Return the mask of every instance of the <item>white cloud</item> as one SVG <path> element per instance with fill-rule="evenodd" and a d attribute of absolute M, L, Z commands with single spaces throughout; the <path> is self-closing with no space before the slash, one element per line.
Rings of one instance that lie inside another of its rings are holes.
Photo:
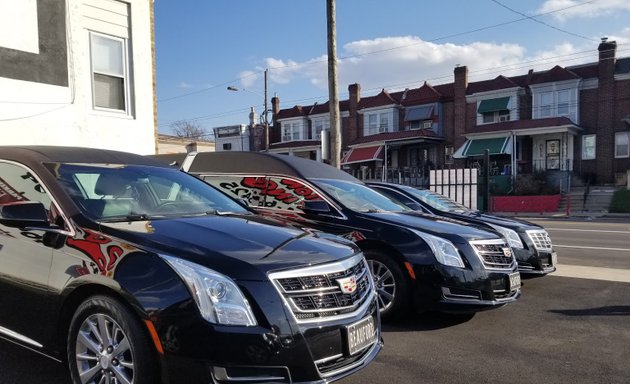
<path fill-rule="evenodd" d="M 538 13 L 546 13 L 561 9 L 565 10 L 554 13 L 553 17 L 561 21 L 565 21 L 569 19 L 580 18 L 593 18 L 610 15 L 623 11 L 630 11 L 630 1 L 626 0 L 601 0 L 586 2 L 583 0 L 546 0 L 538 10 Z"/>
<path fill-rule="evenodd" d="M 419 87 L 426 81 L 433 85 L 453 82 L 453 70 L 458 65 L 466 65 L 469 71 L 469 82 L 491 79 L 501 75 L 507 76 L 524 75 L 531 69 L 538 71 L 550 69 L 556 65 L 569 66 L 597 61 L 597 48 L 595 43 L 585 41 L 581 46 L 563 42 L 545 51 L 529 51 L 522 45 L 509 43 L 475 42 L 468 44 L 438 43 L 428 42 L 414 36 L 399 36 L 356 41 L 344 45 L 338 54 L 338 81 L 340 94 L 346 92 L 349 84 L 359 83 L 365 96 L 375 94 L 383 88 L 390 91 Z M 301 62 L 289 59 L 269 58 L 265 60 L 264 67 L 269 68 L 270 84 L 287 85 L 309 84 L 321 91 L 324 96 L 328 87 L 327 56 L 323 55 Z M 260 85 L 263 67 L 241 73 L 243 86 Z M 630 44 L 630 26 L 614 35 L 609 36 L 609 40 L 616 40 L 618 44 Z M 618 48 L 618 57 L 630 56 Z"/>
<path fill-rule="evenodd" d="M 180 84 L 178 86 L 179 88 L 184 89 L 188 89 L 193 88 L 193 85 L 185 82 L 180 82 Z"/>

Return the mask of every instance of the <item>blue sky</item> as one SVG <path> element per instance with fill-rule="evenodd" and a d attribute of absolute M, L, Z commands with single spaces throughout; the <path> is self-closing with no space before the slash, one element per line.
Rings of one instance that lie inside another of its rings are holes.
<path fill-rule="evenodd" d="M 499 75 L 524 74 L 531 68 L 539 71 L 558 65 L 572 65 L 596 61 L 599 39 L 605 36 L 618 42 L 617 57 L 630 57 L 630 0 L 624 0 L 379 0 L 337 0 L 337 53 L 339 65 L 339 98 L 346 99 L 348 85 L 355 82 L 361 84 L 362 96 L 374 95 L 384 88 L 390 90 L 418 87 L 427 81 L 433 85 L 453 81 L 453 68 L 458 64 L 468 66 L 470 81 L 489 79 Z M 261 114 L 264 100 L 263 70 L 269 68 L 268 89 L 270 99 L 275 94 L 280 98 L 281 108 L 325 102 L 328 98 L 327 77 L 326 0 L 156 0 L 155 5 L 155 33 L 158 111 L 158 131 L 172 135 L 171 124 L 179 120 L 193 121 L 209 131 L 218 126 L 247 123 L 249 110 L 253 106 Z M 226 86 L 235 86 L 245 91 L 228 91 Z"/>

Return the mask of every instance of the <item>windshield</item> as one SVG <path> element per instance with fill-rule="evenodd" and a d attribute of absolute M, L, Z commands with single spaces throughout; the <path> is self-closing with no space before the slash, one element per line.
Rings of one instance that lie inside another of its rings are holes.
<path fill-rule="evenodd" d="M 406 191 L 432 207 L 441 211 L 456 213 L 464 213 L 470 211 L 467 207 L 457 202 L 452 200 L 445 196 L 429 190 L 423 189 L 418 189 L 409 187 L 404 189 Z"/>
<path fill-rule="evenodd" d="M 158 218 L 219 214 L 230 212 L 239 213 L 249 212 L 237 203 L 197 178 L 173 169 L 157 167 L 128 165 L 52 164 L 48 164 L 48 168 L 69 195 L 87 216 L 97 221 L 109 221 L 146 220 Z"/>
<path fill-rule="evenodd" d="M 328 179 L 315 179 L 314 182 L 323 190 L 342 204 L 349 209 L 361 212 L 377 212 L 388 211 L 392 212 L 405 211 L 409 211 L 409 208 L 389 198 L 370 188 L 365 185 L 354 182 Z"/>

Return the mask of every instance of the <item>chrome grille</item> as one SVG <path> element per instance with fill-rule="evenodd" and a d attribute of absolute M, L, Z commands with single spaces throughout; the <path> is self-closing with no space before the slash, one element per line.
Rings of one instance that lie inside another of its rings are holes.
<path fill-rule="evenodd" d="M 358 255 L 344 261 L 312 267 L 270 274 L 270 278 L 289 306 L 298 322 L 320 321 L 332 318 L 350 316 L 366 303 L 373 294 L 372 278 L 367 265 L 362 255 Z M 343 282 L 347 283 L 346 291 L 342 290 Z"/>
<path fill-rule="evenodd" d="M 479 240 L 470 242 L 477 255 L 478 255 L 486 268 L 495 269 L 508 269 L 512 267 L 515 259 L 512 250 L 504 240 Z"/>
<path fill-rule="evenodd" d="M 529 237 L 533 243 L 535 248 L 540 251 L 544 251 L 551 252 L 552 250 L 552 243 L 550 238 L 548 234 L 545 230 L 528 230 L 527 233 Z"/>

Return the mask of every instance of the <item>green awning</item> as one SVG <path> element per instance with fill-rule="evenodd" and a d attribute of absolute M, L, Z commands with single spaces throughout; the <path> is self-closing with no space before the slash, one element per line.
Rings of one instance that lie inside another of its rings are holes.
<path fill-rule="evenodd" d="M 503 97 L 501 98 L 482 100 L 479 105 L 477 112 L 480 114 L 508 110 L 508 106 L 510 97 Z"/>
<path fill-rule="evenodd" d="M 491 138 L 470 139 L 454 153 L 453 157 L 460 158 L 471 156 L 480 156 L 484 154 L 484 150 L 488 149 L 490 155 L 505 154 L 512 154 L 512 139 L 510 135 L 505 137 Z"/>

